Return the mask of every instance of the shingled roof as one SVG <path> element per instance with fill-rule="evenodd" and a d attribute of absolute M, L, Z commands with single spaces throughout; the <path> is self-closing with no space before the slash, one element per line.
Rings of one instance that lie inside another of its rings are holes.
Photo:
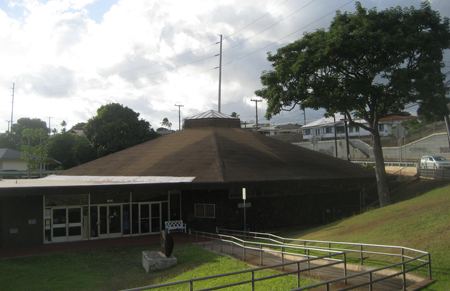
<path fill-rule="evenodd" d="M 302 180 L 318 180 L 364 178 L 374 177 L 372 173 L 362 170 L 360 166 L 352 163 L 265 136 L 258 133 L 253 133 L 239 128 L 210 126 L 212 127 L 196 127 L 182 130 L 144 143 L 67 170 L 60 174 L 65 175 L 110 176 L 155 176 L 196 177 L 192 183 L 215 183 Z"/>

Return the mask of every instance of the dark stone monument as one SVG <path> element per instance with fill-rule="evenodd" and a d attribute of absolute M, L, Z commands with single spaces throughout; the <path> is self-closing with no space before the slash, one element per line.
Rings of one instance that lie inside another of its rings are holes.
<path fill-rule="evenodd" d="M 161 233 L 161 251 L 168 259 L 171 255 L 174 247 L 174 242 L 172 236 L 165 231 L 166 230 L 162 230 Z"/>

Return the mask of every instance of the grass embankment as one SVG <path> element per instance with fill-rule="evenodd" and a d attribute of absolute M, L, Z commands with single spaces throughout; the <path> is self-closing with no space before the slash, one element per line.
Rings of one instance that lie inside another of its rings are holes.
<path fill-rule="evenodd" d="M 333 223 L 319 227 L 302 231 L 287 231 L 279 234 L 285 237 L 314 240 L 320 240 L 401 246 L 431 252 L 432 270 L 432 277 L 438 281 L 424 290 L 450 290 L 450 185 L 429 192 L 421 196 L 401 202 Z M 426 269 L 419 271 L 423 275 L 427 275 Z"/>

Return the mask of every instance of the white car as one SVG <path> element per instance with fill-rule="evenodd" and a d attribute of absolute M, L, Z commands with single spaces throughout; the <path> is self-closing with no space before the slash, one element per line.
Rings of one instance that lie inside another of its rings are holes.
<path fill-rule="evenodd" d="M 442 156 L 423 156 L 421 159 L 420 163 L 420 167 L 426 169 L 437 169 L 450 168 L 450 163 L 447 159 Z"/>

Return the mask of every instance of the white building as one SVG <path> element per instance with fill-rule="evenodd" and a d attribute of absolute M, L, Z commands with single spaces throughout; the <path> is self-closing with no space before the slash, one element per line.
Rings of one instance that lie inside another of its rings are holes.
<path fill-rule="evenodd" d="M 345 135 L 344 115 L 336 114 L 335 117 L 322 118 L 310 123 L 309 123 L 302 127 L 303 133 L 303 140 L 310 140 L 314 135 L 319 140 L 326 139 L 330 139 L 334 138 L 335 125 L 336 127 L 336 135 L 339 137 Z M 379 131 L 381 136 L 388 136 L 392 134 L 392 128 L 399 125 L 402 122 L 409 119 L 416 119 L 416 116 L 391 116 L 379 120 Z M 370 135 L 370 132 L 357 126 L 352 126 L 348 125 L 348 132 L 349 138 L 361 137 Z M 367 122 L 363 120 L 355 120 L 356 122 L 367 125 Z"/>

